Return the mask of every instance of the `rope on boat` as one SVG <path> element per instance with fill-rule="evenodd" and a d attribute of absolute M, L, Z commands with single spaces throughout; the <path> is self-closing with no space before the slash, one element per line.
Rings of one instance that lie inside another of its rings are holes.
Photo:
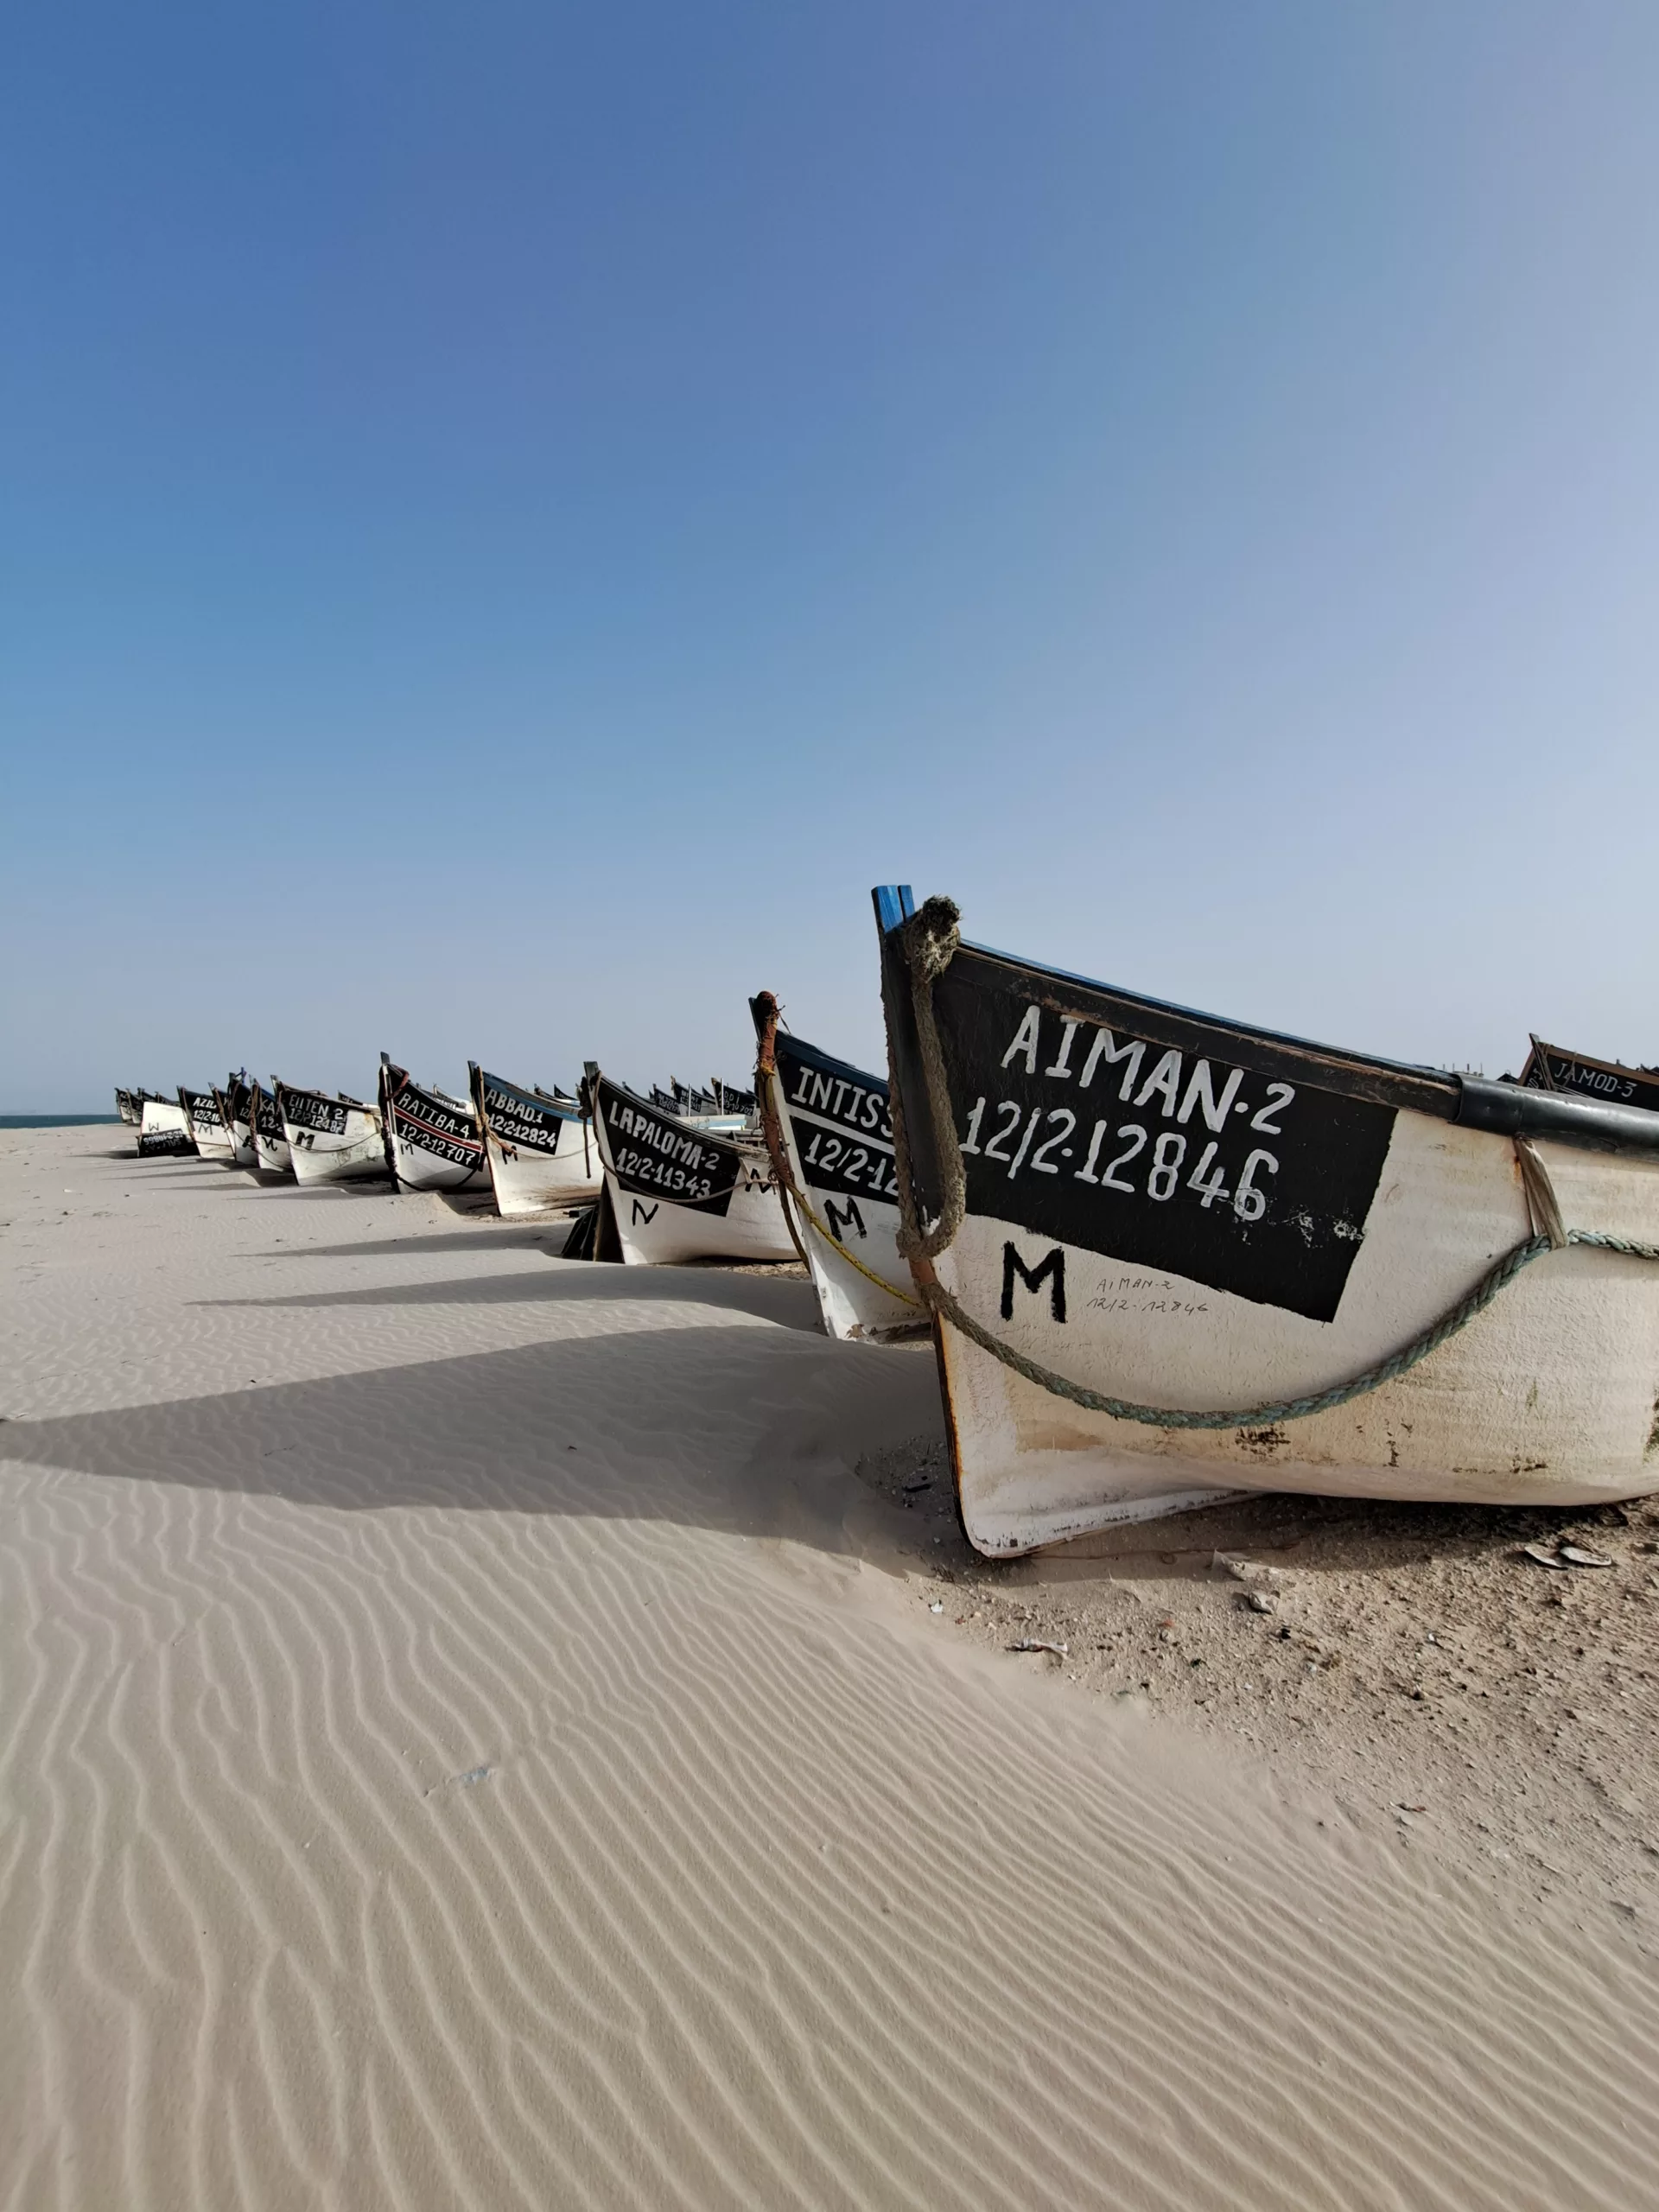
<path fill-rule="evenodd" d="M 925 1301 L 897 1287 L 857 1257 L 819 1217 L 802 1190 L 795 1185 L 772 1089 L 775 1075 L 775 1037 L 779 1007 L 770 994 L 760 994 L 760 1004 L 768 1005 L 756 1067 L 756 1093 L 763 1131 L 774 1171 L 785 1197 L 784 1215 L 804 1266 L 808 1259 L 790 1211 L 791 1199 L 819 1236 L 864 1277 L 902 1303 L 925 1312 Z"/>
<path fill-rule="evenodd" d="M 932 1002 L 934 982 L 948 967 L 957 946 L 957 908 L 948 899 L 931 899 L 895 931 L 909 973 L 928 1110 L 942 1184 L 941 1211 L 931 1230 L 924 1231 L 919 1223 L 896 1079 L 890 1080 L 901 1224 L 899 1245 L 909 1259 L 922 1302 L 982 1349 L 1033 1384 L 1082 1408 L 1140 1425 L 1187 1431 L 1269 1426 L 1335 1409 L 1407 1373 L 1474 1319 L 1532 1262 L 1550 1251 L 1577 1244 L 1659 1263 L 1659 1247 L 1607 1233 L 1565 1229 L 1544 1162 L 1525 1139 L 1516 1142 L 1534 1234 L 1498 1259 L 1465 1296 L 1407 1344 L 1344 1382 L 1282 1402 L 1216 1411 L 1161 1408 L 1115 1397 L 1072 1381 L 1024 1355 L 978 1322 L 933 1273 L 932 1261 L 952 1243 L 965 1213 L 965 1178 Z"/>

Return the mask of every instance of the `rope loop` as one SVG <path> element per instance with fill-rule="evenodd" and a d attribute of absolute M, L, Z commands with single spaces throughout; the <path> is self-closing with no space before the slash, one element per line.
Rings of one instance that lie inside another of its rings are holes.
<path fill-rule="evenodd" d="M 897 1242 L 925 1299 L 931 1262 L 954 1241 L 966 1212 L 965 1179 L 941 1045 L 932 1005 L 934 982 L 947 971 L 959 944 L 959 910 L 950 899 L 931 897 L 895 932 L 907 969 L 929 1117 L 941 1179 L 941 1210 L 931 1228 L 924 1229 L 918 1214 L 908 1144 L 896 1081 L 889 1081 L 901 1224 Z"/>

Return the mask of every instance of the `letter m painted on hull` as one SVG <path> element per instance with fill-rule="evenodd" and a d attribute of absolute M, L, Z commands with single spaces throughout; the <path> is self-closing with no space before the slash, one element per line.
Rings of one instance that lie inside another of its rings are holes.
<path fill-rule="evenodd" d="M 1048 1281 L 1052 1317 L 1057 1323 L 1065 1324 L 1067 1319 L 1065 1278 L 1065 1251 L 1056 1245 L 1034 1268 L 1027 1268 L 1011 1240 L 1004 1243 L 1002 1287 L 1000 1310 L 1003 1320 L 1013 1319 L 1015 1275 L 1033 1295 Z"/>
<path fill-rule="evenodd" d="M 825 1198 L 825 1216 L 832 1232 L 839 1238 L 843 1239 L 849 1229 L 855 1229 L 861 1241 L 866 1237 L 868 1233 L 855 1199 L 849 1198 L 844 1211 L 839 1211 L 832 1199 Z"/>

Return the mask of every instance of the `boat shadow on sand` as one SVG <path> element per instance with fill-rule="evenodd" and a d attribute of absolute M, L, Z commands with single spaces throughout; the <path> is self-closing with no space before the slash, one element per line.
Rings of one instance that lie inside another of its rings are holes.
<path fill-rule="evenodd" d="M 506 1273 L 278 1295 L 268 1298 L 198 1301 L 218 1308 L 298 1309 L 620 1302 L 634 1305 L 687 1304 L 742 1313 L 792 1331 L 823 1336 L 817 1293 L 804 1278 L 775 1275 L 757 1270 L 666 1267 L 642 1268 L 603 1262 L 572 1263 L 541 1273 L 520 1269 Z M 453 1249 L 455 1238 L 435 1240 L 439 1249 Z M 301 1246 L 296 1256 L 315 1256 Z"/>
<path fill-rule="evenodd" d="M 318 1246 L 299 1243 L 251 1253 L 253 1260 L 384 1259 L 391 1255 L 534 1250 L 556 1257 L 563 1240 L 563 1224 L 550 1238 L 548 1231 L 526 1223 L 486 1230 L 458 1230 L 437 1234 L 385 1236 L 365 1242 Z"/>
<path fill-rule="evenodd" d="M 416 1506 L 663 1522 L 754 1537 L 789 1537 L 842 1555 L 863 1547 L 852 1532 L 882 1500 L 856 1472 L 861 1460 L 914 1441 L 918 1453 L 937 1446 L 942 1427 L 932 1357 L 831 1343 L 798 1326 L 768 1326 L 747 1315 L 733 1324 L 669 1323 L 151 1405 L 0 1425 L 0 1459 L 92 1476 L 372 1513 Z M 490 1285 L 408 1287 L 401 1294 L 445 1288 L 489 1292 Z"/>

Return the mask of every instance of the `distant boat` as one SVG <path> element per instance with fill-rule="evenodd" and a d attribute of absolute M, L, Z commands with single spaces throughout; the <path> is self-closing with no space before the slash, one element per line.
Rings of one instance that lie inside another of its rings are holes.
<path fill-rule="evenodd" d="M 383 1052 L 379 1082 L 379 1105 L 395 1179 L 402 1186 L 416 1191 L 459 1189 L 483 1180 L 486 1173 L 485 1147 L 473 1107 L 434 1088 L 421 1086 Z"/>
<path fill-rule="evenodd" d="M 130 1090 L 117 1090 L 116 1096 L 118 1113 L 123 1122 L 136 1127 L 142 1127 L 145 1105 L 152 1102 L 171 1105 L 177 1103 L 141 1087 Z"/>
<path fill-rule="evenodd" d="M 1534 1038 L 1519 1080 L 1526 1087 L 1592 1098 L 1659 1112 L 1659 1070 L 1608 1063 L 1566 1052 Z"/>
<path fill-rule="evenodd" d="M 1334 1051 L 1169 1005 L 959 941 L 948 900 L 912 913 L 907 891 L 876 893 L 891 1060 L 911 1161 L 918 1290 L 934 1306 L 957 1490 L 966 1534 L 982 1553 L 1007 1554 L 1244 1489 L 1534 1506 L 1619 1499 L 1659 1488 L 1653 1433 L 1659 1332 L 1659 1116 L 1634 1108 Z"/>
<path fill-rule="evenodd" d="M 195 1156 L 197 1147 L 187 1111 L 180 1103 L 149 1094 L 143 1100 L 137 1145 L 137 1155 L 142 1158 L 179 1155 Z"/>
<path fill-rule="evenodd" d="M 734 1135 L 755 1133 L 755 1094 L 712 1077 L 708 1087 L 686 1084 L 671 1076 L 668 1090 L 653 1084 L 648 1095 L 650 1103 L 659 1109 L 694 1126 Z"/>
<path fill-rule="evenodd" d="M 187 1116 L 197 1151 L 201 1157 L 226 1166 L 234 1165 L 234 1147 L 213 1091 L 200 1092 L 180 1087 L 179 1102 Z"/>
<path fill-rule="evenodd" d="M 899 1224 L 887 1079 L 840 1062 L 779 1027 L 777 1001 L 763 992 L 750 1002 L 759 1041 L 756 1085 L 763 1134 L 815 1287 L 826 1332 L 839 1339 L 882 1338 L 912 1334 L 931 1324 L 896 1243 Z"/>
<path fill-rule="evenodd" d="M 378 1108 L 340 1094 L 334 1096 L 306 1090 L 275 1079 L 273 1086 L 296 1179 L 303 1185 L 390 1178 L 391 1173 L 381 1114 Z"/>
<path fill-rule="evenodd" d="M 474 1109 L 481 1128 L 499 1214 L 507 1218 L 591 1204 L 599 1197 L 602 1174 L 596 1139 L 578 1101 L 568 1095 L 513 1084 L 469 1063 L 469 1078 Z"/>
<path fill-rule="evenodd" d="M 250 1116 L 257 1172 L 270 1178 L 293 1177 L 292 1154 L 273 1088 L 269 1090 L 256 1081 L 250 1085 Z"/>
<path fill-rule="evenodd" d="M 670 1264 L 702 1257 L 780 1262 L 797 1257 L 766 1148 L 757 1139 L 739 1139 L 674 1116 L 594 1071 L 588 1078 L 608 1205 L 622 1258 L 629 1263 Z"/>
<path fill-rule="evenodd" d="M 214 1094 L 223 1123 L 231 1139 L 234 1166 L 251 1171 L 257 1168 L 251 1128 L 251 1090 L 244 1071 L 231 1074 L 223 1090 L 216 1089 Z"/>

